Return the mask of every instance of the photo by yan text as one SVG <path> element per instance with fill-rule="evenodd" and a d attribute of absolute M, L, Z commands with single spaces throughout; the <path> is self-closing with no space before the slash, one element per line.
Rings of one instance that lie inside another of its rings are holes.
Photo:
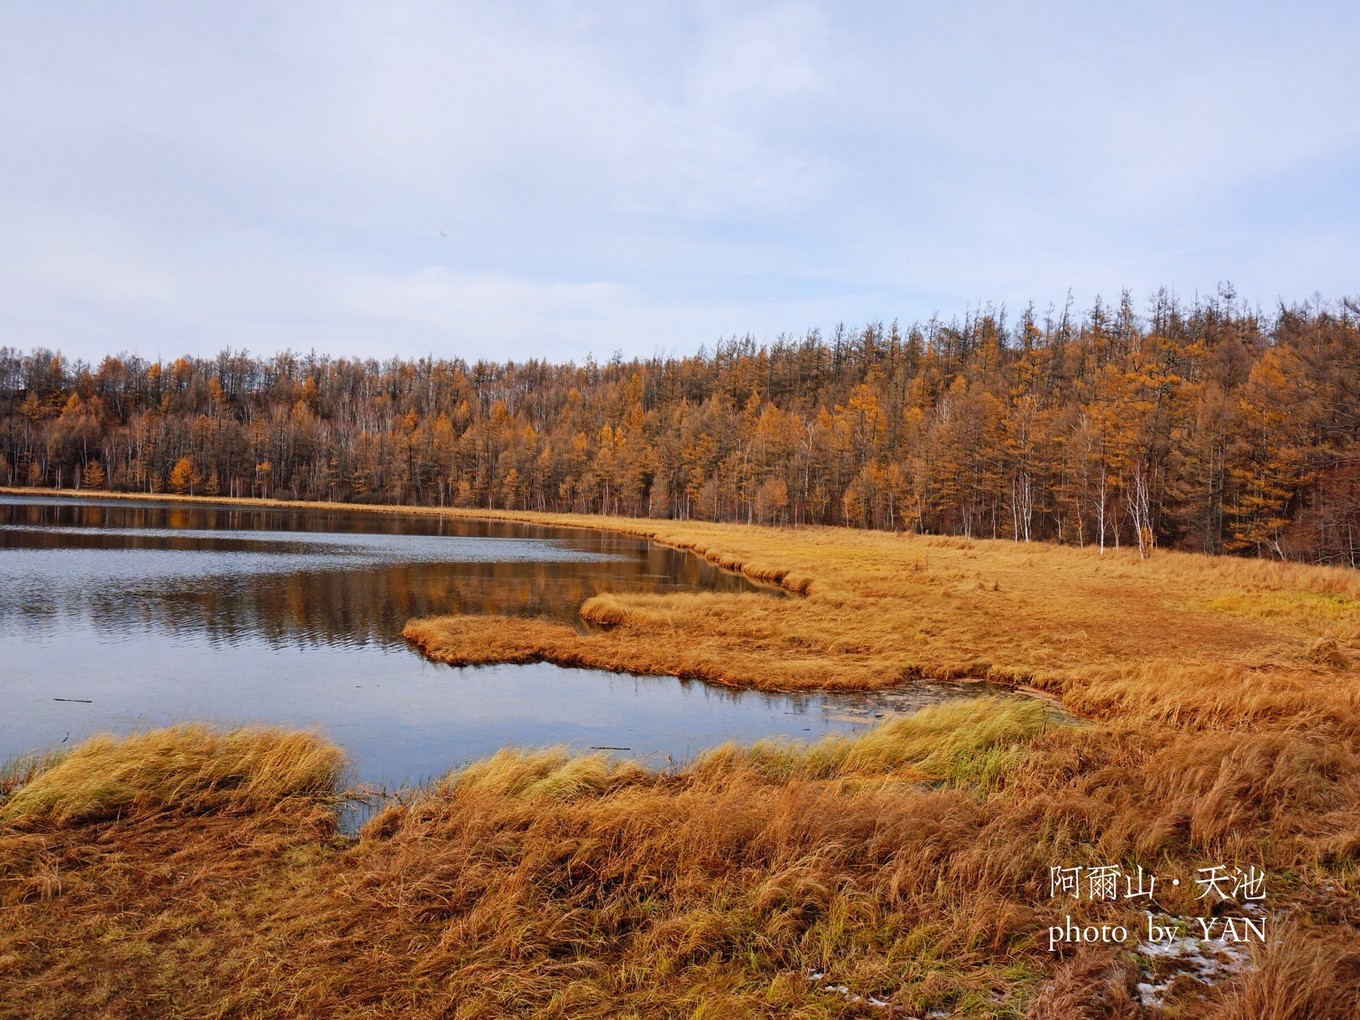
<path fill-rule="evenodd" d="M 1124 923 L 1096 923 L 1065 916 L 1062 923 L 1050 924 L 1047 935 L 1050 953 L 1085 943 L 1124 944 L 1133 939 L 1148 947 L 1169 947 L 1185 939 L 1226 944 L 1265 943 L 1267 930 L 1265 873 L 1256 867 L 1212 865 L 1197 869 L 1192 881 L 1196 901 L 1203 903 L 1201 914 L 1177 917 L 1162 907 L 1155 897 L 1160 877 L 1139 866 L 1128 872 L 1120 864 L 1074 867 L 1051 867 L 1049 873 L 1049 898 L 1069 898 L 1074 900 L 1136 903 L 1147 911 L 1144 923 L 1132 928 Z M 1182 881 L 1175 876 L 1166 885 L 1178 890 Z"/>

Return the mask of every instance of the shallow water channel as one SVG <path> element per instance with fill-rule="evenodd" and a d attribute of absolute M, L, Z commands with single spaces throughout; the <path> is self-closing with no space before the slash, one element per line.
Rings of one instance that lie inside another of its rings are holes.
<path fill-rule="evenodd" d="M 505 615 L 541 616 L 579 624 L 576 610 L 584 599 L 603 591 L 715 590 L 787 597 L 684 553 L 620 535 L 411 515 L 0 496 L 0 760 L 75 742 L 100 730 L 123 733 L 195 719 L 222 725 L 261 723 L 317 730 L 346 749 L 356 781 L 387 790 L 428 780 L 507 745 L 601 748 L 657 766 L 677 765 L 714 744 L 776 736 L 810 738 L 860 729 L 886 714 L 977 691 L 976 685 L 923 685 L 879 695 L 779 695 L 540 664 L 459 669 L 428 663 L 401 639 L 401 627 L 412 617 L 454 612 Z"/>

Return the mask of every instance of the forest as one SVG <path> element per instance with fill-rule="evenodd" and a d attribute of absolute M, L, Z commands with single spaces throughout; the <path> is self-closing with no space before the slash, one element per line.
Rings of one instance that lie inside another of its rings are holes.
<path fill-rule="evenodd" d="M 1313 300 L 1263 313 L 1225 286 L 1188 304 L 1161 289 L 1140 310 L 1130 292 L 1086 310 L 1026 308 L 1014 319 L 994 303 L 908 327 L 878 322 L 759 343 L 752 337 L 724 339 L 694 355 L 574 363 L 465 361 L 453 354 L 383 362 L 294 353 L 254 356 L 243 350 L 163 362 L 112 353 L 94 366 L 50 350 L 0 349 L 0 485 L 572 512 L 788 525 L 813 524 L 1135 548 L 1145 557 L 1159 547 L 1355 565 L 1360 554 L 1360 299 Z"/>

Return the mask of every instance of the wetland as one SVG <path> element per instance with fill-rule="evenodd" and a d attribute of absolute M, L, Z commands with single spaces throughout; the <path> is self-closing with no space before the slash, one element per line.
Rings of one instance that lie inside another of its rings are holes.
<path fill-rule="evenodd" d="M 659 767 L 682 763 L 710 745 L 772 737 L 812 738 L 861 729 L 876 719 L 972 691 L 967 685 L 944 684 L 890 693 L 838 692 L 772 693 L 538 662 L 458 668 L 428 662 L 401 637 L 409 619 L 448 614 L 477 618 L 489 640 L 508 618 L 547 621 L 585 631 L 577 609 L 598 594 L 748 593 L 768 600 L 794 597 L 680 551 L 626 535 L 583 529 L 424 515 L 7 495 L 0 498 L 0 688 L 8 706 L 0 732 L 0 760 L 73 744 L 96 732 L 123 734 L 191 720 L 225 727 L 257 723 L 313 730 L 342 746 L 360 783 L 387 789 L 424 782 L 506 746 L 566 745 L 576 751 L 600 748 Z"/>

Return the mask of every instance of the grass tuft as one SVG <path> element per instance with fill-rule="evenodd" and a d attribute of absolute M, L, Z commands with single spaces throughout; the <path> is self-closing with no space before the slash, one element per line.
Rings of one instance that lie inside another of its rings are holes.
<path fill-rule="evenodd" d="M 535 751 L 504 749 L 456 774 L 451 781 L 451 794 L 462 797 L 494 796 L 530 800 L 539 798 L 561 801 L 583 796 L 598 796 L 644 777 L 647 772 L 635 762 L 614 760 L 604 754 L 572 755 L 564 748 Z"/>
<path fill-rule="evenodd" d="M 58 824 L 102 821 L 133 813 L 167 810 L 239 813 L 266 810 L 288 797 L 335 797 L 346 762 L 338 748 L 311 735 L 272 729 L 240 729 L 222 733 L 196 723 L 123 737 L 94 736 L 19 787 L 0 808 L 0 822 L 26 817 L 48 819 Z"/>
<path fill-rule="evenodd" d="M 1207 1016 L 1208 1020 L 1360 1020 L 1360 999 L 1354 992 L 1360 981 L 1360 943 L 1353 935 L 1341 943 L 1327 942 L 1290 926 L 1258 950 L 1250 970 L 1228 990 L 1227 994 Z"/>
<path fill-rule="evenodd" d="M 853 736 L 830 735 L 810 745 L 778 740 L 761 741 L 747 749 L 728 745 L 700 758 L 700 767 L 729 768 L 739 762 L 773 778 L 827 779 L 892 773 L 905 782 L 966 787 L 984 791 L 998 785 L 1008 770 L 1027 753 L 1030 740 L 1049 726 L 1045 708 L 1040 702 L 992 698 L 979 698 L 934 705 Z"/>

